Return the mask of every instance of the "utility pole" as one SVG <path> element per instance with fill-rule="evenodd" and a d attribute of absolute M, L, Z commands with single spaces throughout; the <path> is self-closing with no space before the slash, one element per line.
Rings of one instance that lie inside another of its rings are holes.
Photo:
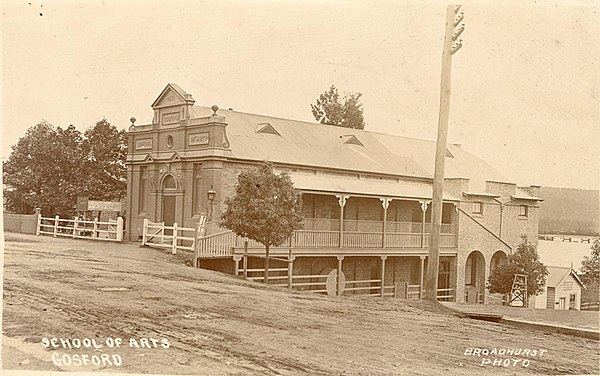
<path fill-rule="evenodd" d="M 436 148 L 434 180 L 433 185 L 432 216 L 432 225 L 427 270 L 426 290 L 425 299 L 432 301 L 437 301 L 439 258 L 439 252 L 442 212 L 445 157 L 446 153 L 451 85 L 451 75 L 452 55 L 462 47 L 462 40 L 458 39 L 464 30 L 463 18 L 464 14 L 459 12 L 461 5 L 448 5 L 447 12 L 442 63 L 439 118 Z"/>

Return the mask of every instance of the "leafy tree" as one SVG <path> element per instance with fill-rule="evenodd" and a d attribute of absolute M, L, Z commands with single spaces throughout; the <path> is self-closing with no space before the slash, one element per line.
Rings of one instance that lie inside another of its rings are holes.
<path fill-rule="evenodd" d="M 499 266 L 493 271 L 488 279 L 488 288 L 491 293 L 511 294 L 515 274 L 523 274 L 527 275 L 527 296 L 536 295 L 543 292 L 546 281 L 546 276 L 548 273 L 545 266 L 539 259 L 535 246 L 527 241 L 527 237 L 523 234 L 522 241 L 515 252 L 507 257 L 507 262 Z"/>
<path fill-rule="evenodd" d="M 270 246 L 279 246 L 289 238 L 293 232 L 302 227 L 302 203 L 300 194 L 296 191 L 290 178 L 285 172 L 279 175 L 274 174 L 272 164 L 266 163 L 255 169 L 242 172 L 238 177 L 234 196 L 226 199 L 225 203 L 227 207 L 220 219 L 220 224 L 240 236 L 255 240 L 265 246 L 266 256 L 264 263 L 265 271 L 264 282 L 268 281 L 269 257 Z"/>
<path fill-rule="evenodd" d="M 42 122 L 29 129 L 23 137 L 12 147 L 13 151 L 8 160 L 3 165 L 3 177 L 8 210 L 24 213 L 31 213 L 35 207 L 41 207 L 44 215 L 53 215 L 58 214 L 63 216 L 72 214 L 77 194 L 77 186 L 73 184 L 80 174 L 83 160 L 81 146 L 82 134 L 71 125 L 64 129 L 60 127 L 54 128 L 50 123 Z"/>
<path fill-rule="evenodd" d="M 582 278 L 584 283 L 589 284 L 597 284 L 600 280 L 600 235 L 596 234 L 595 238 L 591 247 L 591 253 L 589 257 L 585 255 L 582 262 L 581 273 L 583 274 Z"/>
<path fill-rule="evenodd" d="M 98 200 L 109 200 L 122 197 L 126 195 L 126 170 L 125 161 L 127 150 L 127 135 L 125 130 L 119 130 L 110 124 L 105 118 L 97 122 L 95 126 L 85 131 L 85 138 L 82 144 L 82 148 L 86 154 L 83 173 L 84 177 L 82 190 L 88 197 Z"/>
<path fill-rule="evenodd" d="M 4 192 L 9 210 L 21 213 L 31 213 L 36 206 L 42 208 L 42 214 L 46 216 L 58 215 L 68 217 L 73 215 L 77 196 L 87 195 L 92 199 L 110 199 L 125 196 L 126 184 L 124 174 L 124 163 L 126 148 L 125 131 L 118 131 L 103 119 L 82 135 L 72 124 L 66 128 L 54 127 L 46 122 L 42 122 L 28 129 L 25 135 L 12 148 L 12 152 L 7 161 L 3 163 Z"/>
<path fill-rule="evenodd" d="M 365 124 L 364 121 L 362 105 L 359 100 L 362 95 L 361 93 L 353 93 L 347 94 L 341 100 L 336 86 L 332 85 L 328 90 L 320 95 L 315 104 L 311 104 L 311 108 L 313 115 L 318 122 L 324 124 L 357 129 L 364 129 Z"/>

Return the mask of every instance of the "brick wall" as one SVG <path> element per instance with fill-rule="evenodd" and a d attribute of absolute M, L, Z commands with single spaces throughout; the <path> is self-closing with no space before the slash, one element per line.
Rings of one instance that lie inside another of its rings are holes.
<path fill-rule="evenodd" d="M 479 218 L 472 217 L 460 211 L 459 218 L 459 223 L 458 242 L 459 246 L 457 258 L 456 257 L 457 269 L 456 275 L 457 281 L 457 302 L 464 302 L 465 286 L 465 267 L 468 256 L 474 251 L 478 251 L 482 254 L 485 267 L 483 278 L 479 283 L 478 289 L 483 290 L 490 272 L 490 264 L 493 254 L 500 250 L 507 254 L 510 254 L 510 248 L 504 244 L 491 232 Z"/>
<path fill-rule="evenodd" d="M 523 235 L 527 235 L 528 241 L 537 247 L 538 237 L 538 227 L 539 205 L 531 205 L 531 201 L 512 201 L 504 205 L 502 220 L 502 239 L 506 241 L 513 249 L 514 252 L 522 241 L 521 236 Z M 526 205 L 528 213 L 526 217 L 519 215 L 520 205 Z"/>

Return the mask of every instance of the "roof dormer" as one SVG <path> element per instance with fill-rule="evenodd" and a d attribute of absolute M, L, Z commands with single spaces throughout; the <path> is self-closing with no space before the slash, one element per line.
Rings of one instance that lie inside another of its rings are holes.
<path fill-rule="evenodd" d="M 279 132 L 270 124 L 270 123 L 267 122 L 263 123 L 259 123 L 255 131 L 255 133 L 260 133 L 271 134 L 281 136 Z"/>
<path fill-rule="evenodd" d="M 342 143 L 345 144 L 352 145 L 356 145 L 364 147 L 364 144 L 354 135 L 343 135 L 339 137 L 342 139 Z"/>

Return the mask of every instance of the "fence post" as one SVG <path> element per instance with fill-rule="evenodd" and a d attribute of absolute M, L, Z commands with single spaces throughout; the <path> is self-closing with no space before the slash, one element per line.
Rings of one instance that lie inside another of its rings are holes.
<path fill-rule="evenodd" d="M 35 210 L 36 217 L 37 215 L 37 220 L 36 235 L 40 236 L 41 224 L 41 220 L 42 218 L 41 213 L 41 209 L 37 208 Z"/>
<path fill-rule="evenodd" d="M 93 229 L 93 233 L 92 238 L 97 238 L 98 222 L 98 218 L 96 217 L 94 218 Z"/>
<path fill-rule="evenodd" d="M 177 242 L 177 223 L 173 223 L 172 238 L 172 254 L 176 254 Z"/>
<path fill-rule="evenodd" d="M 73 232 L 72 237 L 75 238 L 76 236 L 78 220 L 78 217 L 76 216 L 74 217 Z"/>
<path fill-rule="evenodd" d="M 54 231 L 53 236 L 56 237 L 58 232 L 59 216 L 60 215 L 56 215 L 55 218 Z"/>
<path fill-rule="evenodd" d="M 123 238 L 123 227 L 124 223 L 123 218 L 119 216 L 118 218 L 117 216 L 117 224 L 116 229 L 117 233 L 116 235 L 116 239 L 118 242 L 122 242 Z"/>
<path fill-rule="evenodd" d="M 243 263 L 244 271 L 243 273 L 244 279 L 247 279 L 248 267 L 248 242 L 246 239 L 244 242 L 244 261 Z"/>
<path fill-rule="evenodd" d="M 195 228 L 194 249 L 194 259 L 193 266 L 197 268 L 198 266 L 199 252 L 199 248 L 200 238 L 199 240 L 200 232 L 200 226 L 201 226 L 200 222 L 197 222 Z"/>
<path fill-rule="evenodd" d="M 149 221 L 147 218 L 144 218 L 143 225 L 142 244 L 140 245 L 145 246 L 146 244 L 147 233 L 148 229 Z"/>

